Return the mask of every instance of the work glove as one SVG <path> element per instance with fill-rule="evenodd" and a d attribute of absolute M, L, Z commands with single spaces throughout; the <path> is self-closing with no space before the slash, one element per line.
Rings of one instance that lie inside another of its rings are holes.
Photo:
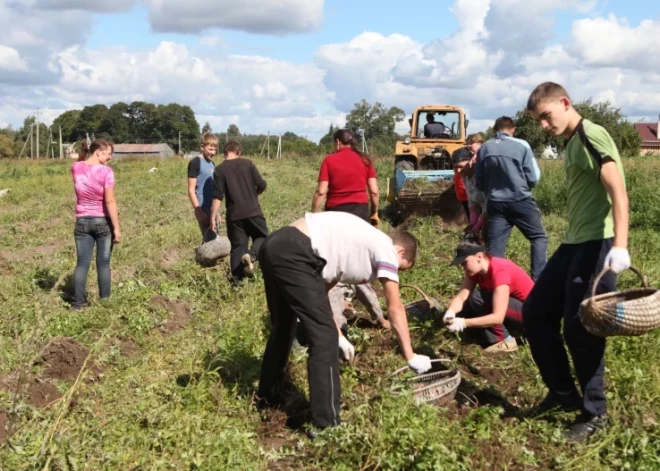
<path fill-rule="evenodd" d="M 341 336 L 339 339 L 339 343 L 340 357 L 344 360 L 350 362 L 354 359 L 355 354 L 355 350 L 353 345 L 348 341 L 346 337 Z"/>
<path fill-rule="evenodd" d="M 462 332 L 465 328 L 465 319 L 460 317 L 454 317 L 448 326 L 448 330 L 452 332 Z"/>
<path fill-rule="evenodd" d="M 381 225 L 379 217 L 377 214 L 375 214 L 370 216 L 369 220 L 372 226 L 377 227 L 375 228 L 380 228 Z"/>
<path fill-rule="evenodd" d="M 408 366 L 416 372 L 416 373 L 421 374 L 431 369 L 432 366 L 430 358 L 427 356 L 415 354 L 412 359 L 408 361 Z"/>
<path fill-rule="evenodd" d="M 456 313 L 455 312 L 451 310 L 447 310 L 444 315 L 442 320 L 445 325 L 447 325 L 451 323 L 455 318 L 456 317 Z"/>
<path fill-rule="evenodd" d="M 631 261 L 629 253 L 627 249 L 623 248 L 616 247 L 612 247 L 605 259 L 604 266 L 609 266 L 612 271 L 617 274 L 628 269 L 631 265 Z"/>

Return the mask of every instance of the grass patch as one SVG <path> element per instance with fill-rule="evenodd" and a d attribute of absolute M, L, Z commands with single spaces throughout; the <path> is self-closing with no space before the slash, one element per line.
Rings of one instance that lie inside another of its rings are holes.
<path fill-rule="evenodd" d="M 414 347 L 453 359 L 465 378 L 456 402 L 448 407 L 415 406 L 410 397 L 391 394 L 387 375 L 404 364 L 391 334 L 352 325 L 348 333 L 357 348 L 357 363 L 342 370 L 342 417 L 346 424 L 310 443 L 294 426 L 304 422 L 307 396 L 306 356 L 298 350 L 291 355 L 292 394 L 284 412 L 259 413 L 252 404 L 268 328 L 268 312 L 261 278 L 237 290 L 226 282 L 227 262 L 209 269 L 196 266 L 193 251 L 201 237 L 185 193 L 186 160 L 138 160 L 114 162 L 123 239 L 112 255 L 113 295 L 106 303 L 95 302 L 82 313 L 67 310 L 75 261 L 73 195 L 69 162 L 0 162 L 0 187 L 13 189 L 0 203 L 0 383 L 19 372 L 25 378 L 42 376 L 45 367 L 37 362 L 44 347 L 53 337 L 70 337 L 90 352 L 90 371 L 73 380 L 53 380 L 61 398 L 48 407 L 37 407 L 0 384 L 0 421 L 12 434 L 8 443 L 0 447 L 0 469 L 15 470 L 261 469 L 498 470 L 555 469 L 590 470 L 660 470 L 660 369 L 660 336 L 657 332 L 641 338 L 616 338 L 608 342 L 607 361 L 609 410 L 613 423 L 601 440 L 586 446 L 569 445 L 561 437 L 562 424 L 573 417 L 565 414 L 545 420 L 525 420 L 516 413 L 542 399 L 545 391 L 527 348 L 507 358 L 487 358 L 474 346 L 462 345 L 433 321 L 410 321 Z M 660 164 L 651 158 L 625 161 L 631 204 L 631 255 L 656 287 L 660 284 L 660 199 L 655 181 Z M 320 160 L 283 158 L 280 162 L 254 159 L 269 186 L 261 201 L 271 232 L 301 216 L 310 208 Z M 447 265 L 462 232 L 431 217 L 408 222 L 407 227 L 423 243 L 418 268 L 402 275 L 402 282 L 415 284 L 446 304 L 462 276 Z M 566 229 L 565 184 L 561 162 L 542 161 L 542 181 L 535 191 L 550 238 L 550 252 L 558 246 Z M 530 244 L 515 230 L 506 254 L 528 269 Z M 383 203 L 385 207 L 386 179 L 394 174 L 391 160 L 376 160 Z M 89 270 L 88 293 L 96 297 L 96 271 Z M 638 284 L 632 275 L 622 276 L 620 287 Z M 414 291 L 402 292 L 405 303 L 416 298 Z M 147 173 L 155 165 L 160 171 Z"/>

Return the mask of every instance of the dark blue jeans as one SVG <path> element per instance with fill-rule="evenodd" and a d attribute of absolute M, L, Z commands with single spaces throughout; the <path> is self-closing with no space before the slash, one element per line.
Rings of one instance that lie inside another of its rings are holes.
<path fill-rule="evenodd" d="M 110 297 L 111 287 L 111 278 L 110 261 L 113 243 L 113 233 L 110 221 L 103 217 L 84 217 L 76 219 L 74 234 L 77 254 L 77 262 L 74 274 L 74 296 L 73 307 L 80 307 L 84 305 L 87 278 L 95 245 L 97 246 L 96 257 L 96 263 L 98 276 L 99 294 L 100 299 Z"/>
<path fill-rule="evenodd" d="M 548 238 L 541 220 L 541 213 L 534 199 L 530 197 L 521 201 L 509 202 L 487 201 L 487 212 L 488 218 L 487 223 L 488 237 L 487 250 L 494 257 L 505 257 L 506 248 L 511 231 L 515 225 L 531 243 L 531 276 L 533 280 L 537 280 L 546 263 Z"/>
<path fill-rule="evenodd" d="M 604 389 L 604 355 L 606 343 L 605 338 L 594 336 L 585 329 L 578 315 L 579 306 L 584 299 L 590 296 L 594 280 L 603 267 L 605 258 L 612 246 L 613 238 L 569 245 L 563 243 L 548 262 L 523 306 L 523 322 L 530 349 L 545 384 L 553 395 L 575 392 L 575 384 L 572 376 L 564 343 L 568 346 L 583 396 L 583 410 L 593 416 L 602 415 L 607 407 Z M 616 276 L 611 271 L 601 279 L 596 291 L 598 295 L 616 290 Z M 561 329 L 563 319 L 563 339 Z"/>

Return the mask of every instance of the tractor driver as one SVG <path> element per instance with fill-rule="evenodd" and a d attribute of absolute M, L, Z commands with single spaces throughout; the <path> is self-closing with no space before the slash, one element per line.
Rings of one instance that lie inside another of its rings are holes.
<path fill-rule="evenodd" d="M 425 123 L 424 130 L 424 137 L 428 138 L 450 136 L 452 131 L 441 122 L 435 122 L 434 113 L 430 112 L 426 114 L 427 125 Z"/>

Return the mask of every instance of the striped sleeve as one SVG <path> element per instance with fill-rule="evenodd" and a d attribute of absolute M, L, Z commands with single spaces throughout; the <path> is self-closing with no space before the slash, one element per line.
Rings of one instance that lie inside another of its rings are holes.
<path fill-rule="evenodd" d="M 375 254 L 375 263 L 377 278 L 385 278 L 399 283 L 398 268 L 398 258 L 393 246 L 387 249 L 389 250 L 382 250 Z"/>

